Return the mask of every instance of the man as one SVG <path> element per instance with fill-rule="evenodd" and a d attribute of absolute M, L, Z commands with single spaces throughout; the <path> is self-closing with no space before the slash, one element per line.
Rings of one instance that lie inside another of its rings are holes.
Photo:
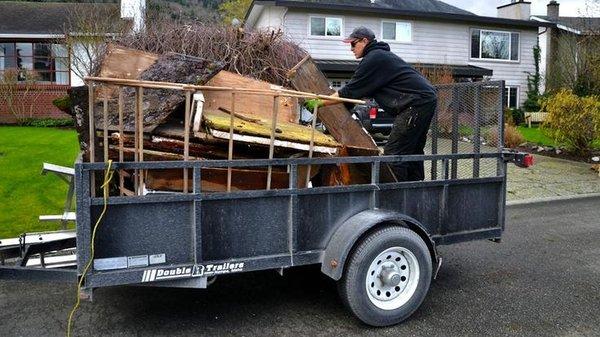
<path fill-rule="evenodd" d="M 391 52 L 388 44 L 376 41 L 374 32 L 365 27 L 357 27 L 344 42 L 351 44 L 351 50 L 357 59 L 362 59 L 352 78 L 347 85 L 331 96 L 358 99 L 367 97 L 374 98 L 378 105 L 387 112 L 396 115 L 389 139 L 384 149 L 384 155 L 415 155 L 422 154 L 426 143 L 428 130 L 436 108 L 436 92 L 432 85 L 418 72 L 398 56 Z M 395 163 L 391 165 L 393 173 L 398 181 L 415 181 L 424 179 L 424 166 L 422 161 L 417 162 Z M 326 105 L 337 104 L 333 101 L 317 101 L 307 102 L 310 109 L 316 104 L 321 106 Z"/>

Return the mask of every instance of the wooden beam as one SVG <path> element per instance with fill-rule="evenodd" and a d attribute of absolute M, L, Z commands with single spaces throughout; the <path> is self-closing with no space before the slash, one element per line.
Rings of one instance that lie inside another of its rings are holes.
<path fill-rule="evenodd" d="M 95 129 L 94 106 L 94 88 L 93 83 L 89 83 L 88 86 L 88 107 L 89 139 L 88 145 L 89 151 L 89 162 L 94 164 L 95 160 L 95 148 L 96 134 Z M 95 198 L 95 171 L 93 171 L 91 175 L 91 180 L 90 184 L 91 196 Z"/>
<path fill-rule="evenodd" d="M 274 153 L 275 134 L 277 129 L 277 120 L 279 109 L 279 96 L 275 96 L 273 100 L 273 110 L 270 141 L 269 150 L 269 159 L 273 159 Z M 269 165 L 268 168 L 267 180 L 267 184 L 266 189 L 269 190 L 271 189 L 272 169 L 272 165 Z"/>
<path fill-rule="evenodd" d="M 123 145 L 124 147 L 123 141 L 124 137 L 123 122 L 123 104 L 124 106 L 123 97 L 123 87 L 119 87 L 118 104 L 118 111 L 119 119 L 118 123 L 119 123 L 118 127 L 119 137 L 119 162 L 124 162 Z M 120 195 L 123 196 L 126 192 L 124 185 L 124 181 L 123 172 L 121 169 L 119 176 L 119 185 Z"/>
<path fill-rule="evenodd" d="M 229 132 L 228 155 L 228 159 L 229 161 L 233 160 L 233 147 L 234 143 L 233 142 L 234 126 L 235 114 L 236 116 L 235 107 L 236 93 L 232 91 L 231 96 L 231 110 L 230 117 Z M 231 192 L 232 171 L 232 167 L 228 167 L 227 174 L 227 192 Z"/>
<path fill-rule="evenodd" d="M 190 123 L 190 118 L 192 106 L 191 102 L 192 92 L 186 90 L 185 95 L 186 99 L 185 103 L 184 130 L 184 161 L 189 161 L 189 145 Z M 186 167 L 183 171 L 183 193 L 188 193 L 188 170 Z"/>
<path fill-rule="evenodd" d="M 319 108 L 316 104 L 313 111 L 311 137 L 309 149 L 309 153 L 308 157 L 311 158 L 313 157 L 314 147 L 314 140 L 316 128 L 316 123 L 318 116 L 318 112 Z M 306 185 L 307 189 L 309 187 L 308 185 L 310 181 L 311 173 L 311 167 L 312 166 L 308 165 L 306 177 Z"/>
<path fill-rule="evenodd" d="M 105 96 L 103 99 L 103 150 L 104 156 L 103 156 L 105 164 L 107 161 L 108 163 L 108 145 L 107 147 L 108 141 L 108 120 L 107 122 L 108 116 L 108 100 Z"/>
<path fill-rule="evenodd" d="M 362 127 L 357 121 L 352 118 L 350 113 L 343 104 L 336 104 L 320 108 L 320 119 L 335 139 L 344 145 L 366 148 L 372 149 L 374 154 L 379 152 L 375 143 L 372 138 Z M 327 95 L 332 95 L 335 91 L 330 88 L 328 81 L 312 60 L 305 60 L 300 66 L 296 68 L 294 73 L 290 79 L 293 86 L 296 90 L 310 92 Z"/>
<path fill-rule="evenodd" d="M 327 99 L 339 102 L 343 102 L 357 104 L 365 104 L 365 101 L 361 100 L 343 98 L 339 97 L 329 97 L 329 94 L 319 94 L 283 89 L 280 87 L 276 87 L 276 89 L 251 89 L 235 87 L 223 87 L 203 85 L 193 85 L 181 83 L 169 82 L 146 81 L 142 80 L 121 79 L 98 77 L 85 77 L 84 81 L 94 81 L 96 82 L 137 87 L 160 89 L 189 90 L 234 91 L 238 92 L 276 96 L 282 95 L 282 90 L 285 90 L 285 96 L 289 97 L 308 98 L 316 98 Z"/>

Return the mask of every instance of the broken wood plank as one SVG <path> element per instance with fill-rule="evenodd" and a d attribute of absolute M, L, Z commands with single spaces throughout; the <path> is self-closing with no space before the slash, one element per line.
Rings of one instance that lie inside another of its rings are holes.
<path fill-rule="evenodd" d="M 139 79 L 143 81 L 155 81 L 176 82 L 180 85 L 169 89 L 146 89 L 142 104 L 144 119 L 144 132 L 152 132 L 157 126 L 161 124 L 173 113 L 184 108 L 185 98 L 181 85 L 190 84 L 204 84 L 223 68 L 222 64 L 184 55 L 170 53 L 160 56 L 157 61 L 139 75 Z M 135 97 L 136 87 L 127 87 L 125 91 L 124 118 L 124 130 L 129 132 L 135 129 Z M 109 126 L 116 127 L 118 123 L 117 102 L 112 98 L 109 102 Z M 95 117 L 97 125 L 101 125 L 102 119 L 101 106 L 95 105 Z M 120 80 L 126 82 L 135 80 Z M 93 77 L 88 80 L 94 81 Z"/>
<path fill-rule="evenodd" d="M 144 149 L 143 152 L 146 157 L 151 161 L 178 161 L 183 160 L 184 156 L 181 154 Z M 123 147 L 123 153 L 126 159 L 132 159 L 135 154 L 141 152 L 135 148 Z M 111 145 L 109 147 L 109 157 L 112 159 L 117 159 L 119 150 L 117 146 Z M 194 157 L 190 157 L 190 159 L 198 160 L 202 160 L 204 158 Z M 137 179 L 134 181 L 138 181 Z"/>
<path fill-rule="evenodd" d="M 123 162 L 124 158 L 123 151 L 123 145 L 124 147 L 123 140 L 124 135 L 123 124 L 123 88 L 120 86 L 118 96 L 118 118 L 119 152 L 119 162 Z M 124 178 L 121 169 L 119 176 L 119 187 L 120 195 L 122 196 L 126 194 L 126 190 L 124 186 Z"/>
<path fill-rule="evenodd" d="M 184 129 L 184 161 L 189 161 L 189 149 L 190 121 L 192 105 L 192 101 L 191 101 L 193 92 L 187 90 L 185 93 L 186 100 L 185 104 Z M 189 172 L 187 168 L 183 168 L 183 176 L 184 182 L 183 189 L 184 193 L 188 193 L 188 174 Z"/>
<path fill-rule="evenodd" d="M 270 133 L 269 154 L 269 160 L 272 160 L 274 155 L 274 151 L 275 145 L 274 147 L 275 138 L 277 131 L 277 119 L 279 111 L 279 107 L 280 97 L 276 95 L 273 99 L 273 106 L 271 120 L 272 121 Z M 266 189 L 269 190 L 271 189 L 272 170 L 272 166 L 270 164 L 268 168 L 267 181 L 267 185 Z"/>
<path fill-rule="evenodd" d="M 373 154 L 378 154 L 379 152 L 375 143 L 372 138 L 362 127 L 359 122 L 353 119 L 350 113 L 342 103 L 321 108 L 320 119 L 335 139 L 343 145 L 360 147 L 373 149 Z M 311 58 L 310 60 L 304 60 L 300 66 L 296 67 L 294 72 L 290 74 L 290 79 L 291 83 L 296 90 L 328 95 L 332 95 L 335 91 L 330 88 L 327 80 L 323 74 L 317 67 Z"/>
<path fill-rule="evenodd" d="M 236 93 L 232 91 L 231 96 L 231 110 L 230 117 L 229 132 L 228 155 L 228 160 L 233 160 L 234 140 L 234 123 L 236 114 L 235 110 L 236 104 Z M 232 168 L 228 166 L 227 179 L 227 192 L 231 192 L 232 172 Z"/>
<path fill-rule="evenodd" d="M 234 134 L 233 139 L 237 141 L 252 144 L 270 145 L 270 138 L 246 135 Z M 275 139 L 274 144 L 275 147 L 279 147 L 299 150 L 304 151 L 309 151 L 310 144 L 297 143 L 290 141 L 281 140 Z M 338 147 L 314 146 L 314 152 L 332 155 L 336 155 L 338 152 Z M 217 138 L 225 139 L 229 139 L 229 133 L 221 131 L 215 130 L 211 130 L 211 135 Z"/>
<path fill-rule="evenodd" d="M 103 77 L 125 79 L 137 79 L 143 71 L 147 69 L 158 60 L 159 55 L 134 49 L 128 48 L 114 44 L 108 44 L 106 53 L 101 63 L 98 77 Z M 97 91 L 97 96 L 103 98 L 109 98 L 115 96 L 118 89 L 114 87 L 104 86 Z"/>
<path fill-rule="evenodd" d="M 182 155 L 184 154 L 185 145 L 184 141 L 157 136 L 151 136 L 151 138 L 144 138 L 144 149 L 165 152 Z M 194 143 L 189 143 L 189 156 L 200 157 L 210 159 L 227 159 L 227 152 L 223 147 L 210 144 Z M 128 135 L 124 135 L 121 140 L 117 133 L 113 133 L 108 141 L 115 146 L 122 142 L 123 146 L 134 148 L 134 140 L 132 136 Z M 241 152 L 236 154 L 236 159 L 252 159 L 254 157 Z"/>
<path fill-rule="evenodd" d="M 287 122 L 278 122 L 275 130 L 275 139 L 297 143 L 310 144 L 312 129 L 309 127 Z M 273 120 L 261 118 L 259 122 L 252 122 L 240 119 L 236 117 L 234 122 L 235 126 L 234 132 L 237 134 L 261 137 L 271 137 L 272 125 Z M 224 131 L 229 131 L 230 116 L 220 111 L 205 111 L 203 115 L 204 116 L 205 124 L 211 131 L 215 130 Z M 336 147 L 340 145 L 332 137 L 321 132 L 316 132 L 314 141 L 316 145 L 330 147 Z"/>
<path fill-rule="evenodd" d="M 108 44 L 106 54 L 102 60 L 98 77 L 105 77 L 127 79 L 137 79 L 141 73 L 147 69 L 158 60 L 159 55 L 135 49 L 129 48 L 114 44 Z"/>
<path fill-rule="evenodd" d="M 236 101 L 238 108 L 238 112 L 250 116 L 257 116 L 270 119 L 273 102 L 273 97 L 257 93 L 245 93 L 241 91 L 237 92 Z M 246 77 L 226 71 L 220 71 L 206 85 L 218 87 L 228 87 L 249 89 L 272 90 L 272 84 Z M 205 99 L 205 108 L 215 110 L 222 108 L 229 108 L 231 105 L 231 92 L 207 90 L 203 92 Z M 279 112 L 278 121 L 285 122 L 297 123 L 299 119 L 299 115 L 297 111 L 298 98 L 282 97 L 279 103 Z"/>
<path fill-rule="evenodd" d="M 233 168 L 232 171 L 231 191 L 250 190 L 266 190 L 267 170 L 262 169 L 247 169 Z M 148 188 L 153 190 L 174 191 L 181 191 L 183 187 L 183 179 L 181 170 L 168 169 L 164 170 L 148 170 L 146 183 Z M 227 191 L 227 174 L 228 170 L 225 168 L 203 168 L 201 172 L 201 190 L 204 192 L 223 192 Z M 279 170 L 273 170 L 272 177 L 271 189 L 285 189 L 289 188 L 289 173 Z M 306 184 L 303 178 L 305 171 L 299 171 L 298 182 L 300 187 Z M 313 166 L 313 172 L 319 172 L 318 166 Z M 188 186 L 192 186 L 191 176 L 189 179 Z"/>

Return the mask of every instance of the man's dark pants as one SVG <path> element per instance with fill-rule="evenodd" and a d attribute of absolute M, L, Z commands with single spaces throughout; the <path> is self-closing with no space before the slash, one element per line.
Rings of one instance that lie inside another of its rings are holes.
<path fill-rule="evenodd" d="M 387 143 L 384 149 L 384 155 L 420 155 L 424 154 L 424 148 L 427 140 L 427 136 L 431 121 L 435 113 L 436 105 L 436 99 L 417 102 L 405 110 L 399 113 L 395 120 Z M 424 180 L 424 165 L 422 161 L 393 163 L 390 166 L 398 181 L 417 181 Z"/>

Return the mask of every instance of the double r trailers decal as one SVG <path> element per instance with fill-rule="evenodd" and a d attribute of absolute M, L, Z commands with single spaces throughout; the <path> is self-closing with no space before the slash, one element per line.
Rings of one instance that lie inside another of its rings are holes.
<path fill-rule="evenodd" d="M 197 265 L 171 268 L 161 268 L 145 270 L 142 276 L 142 283 L 169 280 L 192 278 L 199 277 L 205 277 L 243 271 L 244 267 L 244 262 L 236 263 L 231 263 L 227 262 L 220 264 Z"/>

